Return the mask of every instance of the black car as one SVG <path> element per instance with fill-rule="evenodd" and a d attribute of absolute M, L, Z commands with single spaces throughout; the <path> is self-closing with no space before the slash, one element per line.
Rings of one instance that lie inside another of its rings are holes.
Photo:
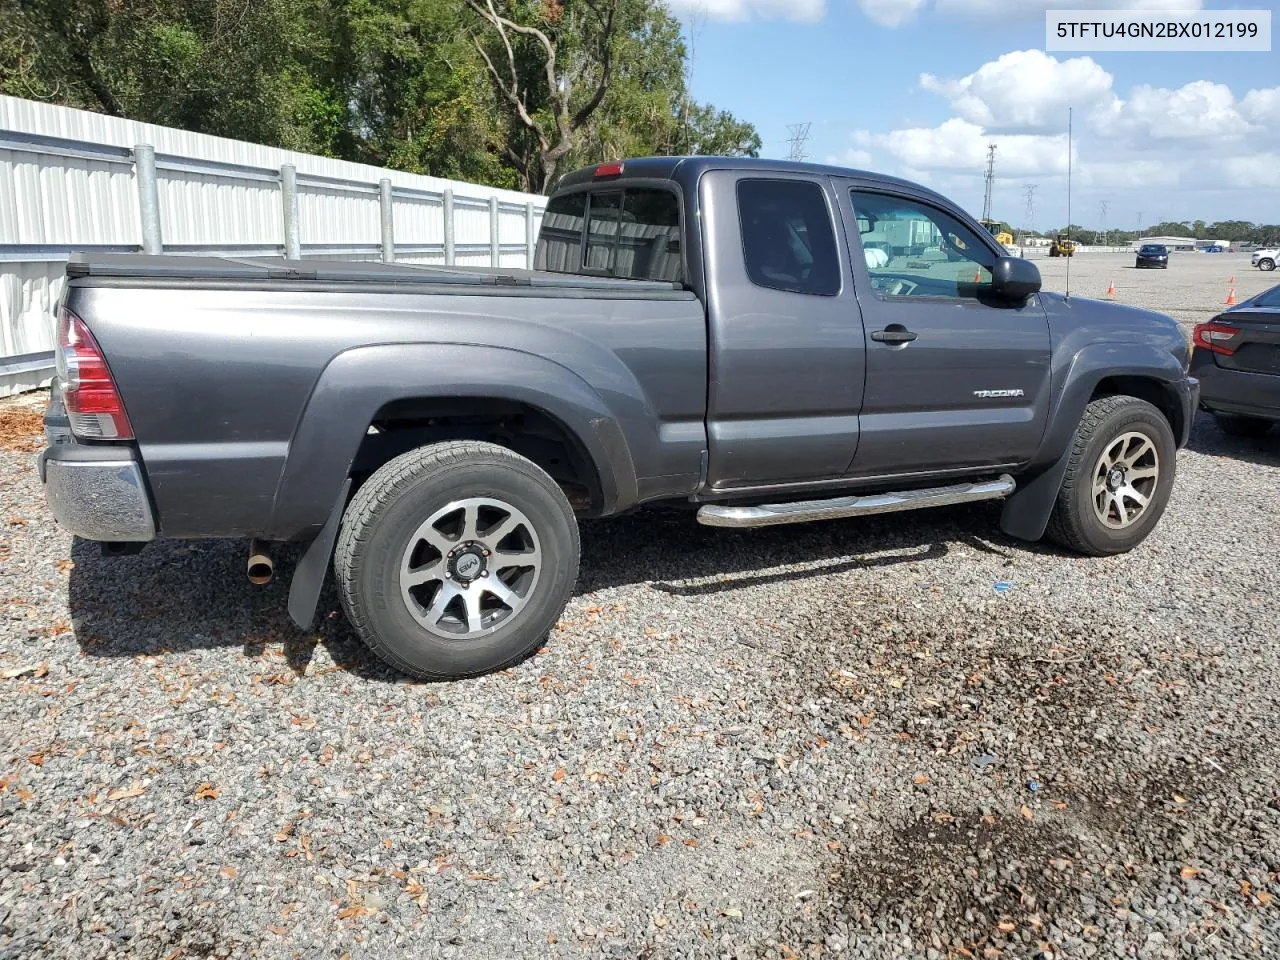
<path fill-rule="evenodd" d="M 1201 383 L 1201 406 L 1212 413 L 1224 431 L 1235 436 L 1263 436 L 1280 417 L 1280 289 L 1278 285 L 1220 314 L 1211 321 L 1197 325 L 1193 334 L 1194 348 L 1190 372 Z"/>
<path fill-rule="evenodd" d="M 1152 267 L 1168 269 L 1169 252 L 1167 246 L 1156 244 L 1143 244 L 1137 252 L 1135 267 L 1140 268 Z"/>

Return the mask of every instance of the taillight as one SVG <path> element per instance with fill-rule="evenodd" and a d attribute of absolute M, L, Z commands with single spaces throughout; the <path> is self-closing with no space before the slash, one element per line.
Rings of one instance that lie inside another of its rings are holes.
<path fill-rule="evenodd" d="M 600 164 L 595 168 L 594 177 L 597 178 L 620 176 L 623 172 L 624 166 L 622 162 L 609 162 Z"/>
<path fill-rule="evenodd" d="M 1240 332 L 1239 328 L 1219 323 L 1211 322 L 1199 324 L 1194 328 L 1193 339 L 1195 345 L 1216 354 L 1227 356 L 1233 355 L 1236 347 L 1227 345 Z"/>
<path fill-rule="evenodd" d="M 133 431 L 122 401 L 100 348 L 84 322 L 64 307 L 58 318 L 56 362 L 63 400 L 73 434 L 82 439 L 133 439 Z"/>

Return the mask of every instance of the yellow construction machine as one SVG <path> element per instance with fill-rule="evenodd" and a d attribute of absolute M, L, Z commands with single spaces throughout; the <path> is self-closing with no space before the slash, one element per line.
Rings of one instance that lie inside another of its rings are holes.
<path fill-rule="evenodd" d="M 1012 234 L 1003 228 L 1000 222 L 992 220 L 982 220 L 981 223 L 993 236 L 1000 245 L 1007 248 L 1011 247 L 1014 243 L 1014 239 Z"/>
<path fill-rule="evenodd" d="M 1049 249 L 1049 257 L 1072 257 L 1076 251 L 1077 246 L 1076 242 L 1069 239 L 1065 233 L 1062 233 L 1057 236 Z"/>

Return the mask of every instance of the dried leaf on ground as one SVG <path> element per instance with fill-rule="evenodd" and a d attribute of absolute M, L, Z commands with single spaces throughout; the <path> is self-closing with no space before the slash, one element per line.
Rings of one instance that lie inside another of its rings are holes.
<path fill-rule="evenodd" d="M 136 783 L 127 788 L 119 788 L 108 793 L 107 800 L 111 802 L 140 796 L 145 792 L 145 788 L 140 784 Z"/>
<path fill-rule="evenodd" d="M 27 674 L 31 674 L 33 678 L 38 679 L 47 675 L 48 671 L 47 664 L 42 662 L 21 667 L 7 669 L 0 673 L 0 677 L 7 679 L 13 679 Z"/>
<path fill-rule="evenodd" d="M 0 406 L 0 449 L 13 452 L 36 452 L 45 446 L 43 416 L 39 410 L 21 406 Z"/>

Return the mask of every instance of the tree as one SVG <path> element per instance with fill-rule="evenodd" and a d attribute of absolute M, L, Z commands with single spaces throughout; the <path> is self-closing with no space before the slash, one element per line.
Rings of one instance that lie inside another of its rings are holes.
<path fill-rule="evenodd" d="M 761 145 L 754 128 L 726 112 L 692 102 L 687 85 L 687 57 L 679 23 L 655 0 L 0 0 L 0 92 L 170 126 L 434 175 L 539 191 L 549 190 L 557 173 L 608 158 L 658 153 L 756 153 Z"/>
<path fill-rule="evenodd" d="M 293 148 L 328 153 L 337 150 L 346 122 L 344 100 L 333 83 L 330 8 L 326 0 L 190 0 L 0 0 L 0 22 L 4 23 L 5 41 L 0 44 L 0 89 L 10 93 L 181 128 Z"/>
<path fill-rule="evenodd" d="M 473 35 L 473 41 L 510 116 L 515 137 L 502 148 L 504 157 L 521 175 L 527 190 L 548 191 L 561 160 L 574 148 L 575 136 L 601 104 L 611 82 L 615 57 L 632 7 L 644 5 L 617 0 L 569 0 L 568 5 L 549 0 L 536 6 L 497 0 L 465 0 L 484 26 Z"/>

